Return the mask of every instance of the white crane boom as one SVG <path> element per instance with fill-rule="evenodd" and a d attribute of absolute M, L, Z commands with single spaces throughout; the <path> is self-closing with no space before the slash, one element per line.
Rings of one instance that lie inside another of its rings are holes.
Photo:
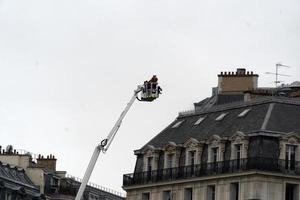
<path fill-rule="evenodd" d="M 150 81 L 146 81 L 145 80 L 144 85 L 139 85 L 135 91 L 134 90 L 134 94 L 130 100 L 127 104 L 124 110 L 111 130 L 106 138 L 99 143 L 95 148 L 87 168 L 81 183 L 80 187 L 76 196 L 75 200 L 81 200 L 83 194 L 85 189 L 93 170 L 99 156 L 101 152 L 105 153 L 107 151 L 111 144 L 114 138 L 122 123 L 122 121 L 136 99 L 140 101 L 152 101 L 157 98 L 158 98 L 160 93 L 161 89 L 157 84 L 157 79 L 154 75 Z M 138 98 L 138 94 L 142 91 L 141 99 Z"/>

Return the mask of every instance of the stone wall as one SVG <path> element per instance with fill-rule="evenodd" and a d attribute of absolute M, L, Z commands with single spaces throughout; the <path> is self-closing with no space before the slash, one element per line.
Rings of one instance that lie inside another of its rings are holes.
<path fill-rule="evenodd" d="M 163 191 L 172 191 L 173 200 L 184 200 L 184 194 L 185 188 L 193 188 L 193 200 L 208 200 L 207 193 L 207 189 L 209 185 L 215 185 L 216 191 L 216 200 L 231 200 L 231 183 L 239 183 L 239 200 L 281 200 L 285 199 L 285 187 L 286 183 L 300 184 L 300 179 L 295 177 L 296 178 L 286 177 L 279 177 L 270 175 L 256 174 L 251 174 L 240 176 L 223 178 L 217 178 L 217 177 L 205 180 L 193 181 L 188 181 L 184 183 L 176 183 L 168 185 L 159 185 L 137 189 L 127 189 L 127 200 L 142 200 L 142 194 L 148 192 L 150 193 L 150 200 L 163 200 Z M 300 199 L 299 189 L 296 200 Z"/>

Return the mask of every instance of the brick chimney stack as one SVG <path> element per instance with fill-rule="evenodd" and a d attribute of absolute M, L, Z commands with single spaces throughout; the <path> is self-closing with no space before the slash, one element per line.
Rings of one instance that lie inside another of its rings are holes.
<path fill-rule="evenodd" d="M 237 68 L 236 72 L 221 72 L 218 76 L 218 93 L 221 94 L 240 94 L 249 91 L 255 90 L 258 86 L 258 75 L 253 73 L 253 72 L 246 71 L 246 69 L 242 68 Z"/>
<path fill-rule="evenodd" d="M 47 169 L 47 170 L 55 172 L 56 170 L 56 163 L 57 159 L 54 157 L 55 156 L 51 154 L 49 155 L 45 158 L 43 156 L 39 155 L 37 159 L 37 167 L 39 167 Z"/>

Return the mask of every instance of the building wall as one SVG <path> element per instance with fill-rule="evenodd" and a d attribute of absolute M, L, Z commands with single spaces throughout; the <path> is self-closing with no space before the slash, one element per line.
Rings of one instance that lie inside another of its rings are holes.
<path fill-rule="evenodd" d="M 10 164 L 11 165 L 20 167 L 26 170 L 26 169 L 29 165 L 30 156 L 28 155 L 24 155 L 8 154 L 0 154 L 0 161 L 4 163 Z"/>
<path fill-rule="evenodd" d="M 300 184 L 300 179 L 283 177 L 270 176 L 255 174 L 256 175 L 251 175 L 229 178 L 215 179 L 199 181 L 193 182 L 189 181 L 185 183 L 180 183 L 169 185 L 160 185 L 149 187 L 142 189 L 133 189 L 127 190 L 127 200 L 142 200 L 142 194 L 146 192 L 150 192 L 150 200 L 163 200 L 163 191 L 170 190 L 173 194 L 173 200 L 184 200 L 184 188 L 193 188 L 193 200 L 207 200 L 207 186 L 212 185 L 216 185 L 216 200 L 230 200 L 230 184 L 235 182 L 239 182 L 239 199 L 242 200 L 285 200 L 285 187 L 286 183 Z M 297 200 L 300 199 L 299 190 L 298 191 Z"/>
<path fill-rule="evenodd" d="M 257 88 L 257 81 L 258 77 L 256 76 L 220 76 L 219 79 L 218 88 L 219 94 L 232 94 L 239 93 L 245 91 L 251 91 Z"/>
<path fill-rule="evenodd" d="M 27 168 L 26 175 L 27 173 L 27 175 L 35 185 L 40 186 L 40 192 L 43 193 L 44 193 L 45 184 L 44 175 L 44 170 L 40 168 Z"/>

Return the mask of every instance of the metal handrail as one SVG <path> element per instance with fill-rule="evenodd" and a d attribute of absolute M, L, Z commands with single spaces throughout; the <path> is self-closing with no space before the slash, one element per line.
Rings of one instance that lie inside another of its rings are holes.
<path fill-rule="evenodd" d="M 292 175 L 300 175 L 300 161 L 290 161 L 271 158 L 257 157 L 248 158 L 235 160 L 229 160 L 217 162 L 204 163 L 200 164 L 187 166 L 183 166 L 172 168 L 162 169 L 150 171 L 140 172 L 129 174 L 125 174 L 123 177 L 123 186 L 130 186 L 140 184 L 144 184 L 161 182 L 187 179 L 197 177 L 216 175 L 231 173 L 243 172 L 251 170 L 257 170 L 275 172 Z"/>
<path fill-rule="evenodd" d="M 101 190 L 105 192 L 110 193 L 117 196 L 125 198 L 126 196 L 127 195 L 121 192 L 117 191 L 116 191 L 106 187 L 102 186 L 99 185 L 91 182 L 87 182 L 89 183 L 87 185 L 94 188 Z M 82 179 L 69 174 L 66 174 L 66 178 L 68 178 L 72 179 L 77 182 L 81 183 L 82 181 Z"/>

